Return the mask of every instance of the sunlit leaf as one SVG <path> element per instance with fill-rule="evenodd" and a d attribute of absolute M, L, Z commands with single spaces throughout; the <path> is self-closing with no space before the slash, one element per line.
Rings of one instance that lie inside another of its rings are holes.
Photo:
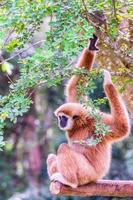
<path fill-rule="evenodd" d="M 7 74 L 11 75 L 12 73 L 12 69 L 13 71 L 14 67 L 11 63 L 7 62 L 4 62 L 2 65 L 2 70 L 3 72 L 7 72 Z"/>

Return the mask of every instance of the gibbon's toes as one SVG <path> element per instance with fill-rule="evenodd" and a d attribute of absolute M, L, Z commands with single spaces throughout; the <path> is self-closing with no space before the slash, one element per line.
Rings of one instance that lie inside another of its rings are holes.
<path fill-rule="evenodd" d="M 105 70 L 104 71 L 104 85 L 111 84 L 112 84 L 111 76 L 109 71 Z"/>
<path fill-rule="evenodd" d="M 54 161 L 56 160 L 56 155 L 54 154 L 49 154 L 46 161 L 47 165 L 49 165 Z"/>
<path fill-rule="evenodd" d="M 77 184 L 71 183 L 64 178 L 61 173 L 57 172 L 53 174 L 50 178 L 50 180 L 55 182 L 56 181 L 61 183 L 65 185 L 67 185 L 73 188 L 77 188 Z"/>
<path fill-rule="evenodd" d="M 54 195 L 55 195 L 59 194 L 61 186 L 62 185 L 58 182 L 51 182 L 50 187 L 50 192 Z"/>

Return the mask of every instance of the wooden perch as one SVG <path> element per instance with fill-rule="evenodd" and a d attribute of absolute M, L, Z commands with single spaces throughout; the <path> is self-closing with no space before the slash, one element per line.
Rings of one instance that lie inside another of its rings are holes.
<path fill-rule="evenodd" d="M 86 185 L 81 186 L 76 188 L 75 189 L 68 186 L 66 186 L 58 182 L 51 182 L 50 189 L 51 193 L 55 195 L 72 196 L 83 196 L 81 197 L 88 196 L 107 196 L 124 197 L 133 197 L 133 181 L 128 181 L 122 180 L 124 181 L 118 180 L 100 180 L 96 183 L 90 183 Z"/>

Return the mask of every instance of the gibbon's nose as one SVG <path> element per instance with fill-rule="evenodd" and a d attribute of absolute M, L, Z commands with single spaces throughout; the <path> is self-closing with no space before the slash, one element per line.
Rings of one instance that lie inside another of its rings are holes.
<path fill-rule="evenodd" d="M 63 115 L 64 116 L 59 116 L 60 121 L 60 125 L 62 128 L 66 127 L 68 119 L 67 117 Z"/>

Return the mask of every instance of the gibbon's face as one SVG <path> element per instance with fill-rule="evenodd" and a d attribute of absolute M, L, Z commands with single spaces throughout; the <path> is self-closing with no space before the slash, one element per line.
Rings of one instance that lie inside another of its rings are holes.
<path fill-rule="evenodd" d="M 73 129 L 76 124 L 77 127 L 79 123 L 80 126 L 81 117 L 82 119 L 82 123 L 83 121 L 83 117 L 87 115 L 86 110 L 78 103 L 67 103 L 65 104 L 64 104 L 58 108 L 55 112 L 55 114 L 58 119 L 58 125 L 60 129 L 65 131 L 69 131 Z"/>

